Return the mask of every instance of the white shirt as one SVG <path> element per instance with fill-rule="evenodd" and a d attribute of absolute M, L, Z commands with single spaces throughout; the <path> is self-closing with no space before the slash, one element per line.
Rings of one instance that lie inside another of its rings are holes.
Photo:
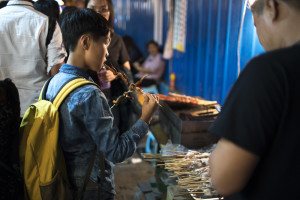
<path fill-rule="evenodd" d="M 63 46 L 61 30 L 57 24 L 50 44 L 46 48 L 46 39 L 48 32 L 48 17 L 34 9 L 32 3 L 25 1 L 14 0 L 8 2 L 7 6 L 1 9 L 0 10 L 0 79 L 10 78 L 15 84 L 19 92 L 21 107 L 21 116 L 23 116 L 29 105 L 37 101 L 41 89 L 46 80 L 49 78 L 48 74 L 50 71 L 52 66 L 62 63 L 66 55 L 66 52 Z"/>

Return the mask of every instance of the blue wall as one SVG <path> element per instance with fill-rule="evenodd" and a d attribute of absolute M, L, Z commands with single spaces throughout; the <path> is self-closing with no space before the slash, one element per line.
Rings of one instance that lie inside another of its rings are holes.
<path fill-rule="evenodd" d="M 188 0 L 187 23 L 187 30 L 186 49 L 185 53 L 174 50 L 172 60 L 168 62 L 171 66 L 176 75 L 176 88 L 183 93 L 192 96 L 200 96 L 209 100 L 216 100 L 222 105 L 237 77 L 238 71 L 237 62 L 237 52 L 238 38 L 243 7 L 243 0 Z M 146 53 L 145 45 L 147 41 L 153 39 L 153 26 L 154 18 L 151 0 L 114 0 L 116 20 L 115 30 L 118 34 L 123 35 L 127 34 L 133 36 L 139 47 Z M 259 43 L 253 23 L 251 11 L 247 8 L 244 24 L 242 28 L 241 45 L 240 51 L 241 55 L 241 68 L 243 69 L 247 62 L 256 55 L 263 52 L 263 50 Z M 164 11 L 164 23 L 163 40 L 165 41 L 167 33 L 168 23 L 168 14 L 166 10 L 165 0 L 163 1 Z M 167 69 L 166 82 L 168 82 L 168 75 L 171 71 Z"/>

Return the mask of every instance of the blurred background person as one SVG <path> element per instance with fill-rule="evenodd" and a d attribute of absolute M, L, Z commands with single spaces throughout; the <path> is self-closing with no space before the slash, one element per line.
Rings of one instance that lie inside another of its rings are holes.
<path fill-rule="evenodd" d="M 23 187 L 19 170 L 19 150 L 18 146 L 19 138 L 20 116 L 20 103 L 18 91 L 14 83 L 9 79 L 0 80 L 0 174 L 1 180 L 0 195 L 1 199 L 22 199 L 23 195 Z"/>
<path fill-rule="evenodd" d="M 48 16 L 49 22 L 48 35 L 47 33 L 46 45 L 48 46 L 50 42 L 53 37 L 53 34 L 56 28 L 60 28 L 58 27 L 56 27 L 58 22 L 60 13 L 59 4 L 54 0 L 39 0 L 34 3 L 34 8 L 40 12 Z M 60 34 L 56 34 L 56 37 L 60 37 L 62 35 Z M 58 39 L 62 40 L 62 37 Z"/>
<path fill-rule="evenodd" d="M 144 61 L 144 57 L 141 51 L 137 45 L 136 44 L 134 40 L 131 36 L 127 35 L 126 35 L 122 37 L 127 50 L 130 58 L 130 66 L 133 66 L 134 61 L 135 62 L 143 63 L 142 62 Z M 131 69 L 132 74 L 134 75 L 138 73 L 138 71 L 133 67 Z"/>
<path fill-rule="evenodd" d="M 15 84 L 17 88 L 20 96 L 21 110 L 21 116 L 23 116 L 29 105 L 37 101 L 39 96 L 40 91 L 46 80 L 52 75 L 56 74 L 64 61 L 66 54 L 63 44 L 61 32 L 59 27 L 57 24 L 54 31 L 53 36 L 48 45 L 47 44 L 46 40 L 49 28 L 48 17 L 34 9 L 33 4 L 29 1 L 12 0 L 8 2 L 7 6 L 1 9 L 0 10 L 0 64 L 0 79 L 10 78 Z"/>
<path fill-rule="evenodd" d="M 111 65 L 117 69 L 120 72 L 127 75 L 130 81 L 134 81 L 130 69 L 129 56 L 126 48 L 121 36 L 115 33 L 113 28 L 114 24 L 114 9 L 113 4 L 111 0 L 85 0 L 85 6 L 94 10 L 100 14 L 108 20 L 111 30 L 111 41 L 108 50 L 109 55 L 106 62 L 109 66 Z M 128 100 L 121 102 L 118 106 L 113 108 L 112 110 L 114 117 L 114 126 L 118 127 L 121 132 L 127 131 L 135 122 L 141 114 L 141 106 L 137 99 L 136 95 L 133 95 L 133 100 Z M 108 99 L 111 106 L 113 105 L 112 100 L 116 99 L 126 91 L 128 91 L 128 87 L 121 79 L 116 79 L 112 72 L 108 70 L 101 70 L 99 74 L 99 78 L 102 83 L 106 83 L 110 82 L 110 88 L 103 91 Z M 89 73 L 96 83 L 97 79 L 95 73 Z"/>
<path fill-rule="evenodd" d="M 57 22 L 59 19 L 60 15 L 60 11 L 59 4 L 54 0 L 39 0 L 34 3 L 34 8 L 39 11 L 46 15 L 50 18 L 54 18 Z"/>
<path fill-rule="evenodd" d="M 164 72 L 165 68 L 165 62 L 162 57 L 162 55 L 159 50 L 159 46 L 158 43 L 153 40 L 152 40 L 147 43 L 147 47 L 149 54 L 145 61 L 141 66 L 138 62 L 134 62 L 133 65 L 134 67 L 139 73 L 135 75 L 135 80 L 139 80 L 141 78 L 145 75 L 147 75 L 147 76 L 144 80 L 140 86 L 145 87 L 147 87 L 153 85 L 157 85 L 160 81 Z"/>
<path fill-rule="evenodd" d="M 58 23 L 61 28 L 62 25 L 62 21 L 63 23 L 64 18 L 68 18 L 68 16 L 76 10 L 78 9 L 77 7 L 73 6 L 68 6 L 64 7 L 59 17 L 58 22 Z M 66 64 L 69 56 L 69 49 L 66 48 L 67 55 L 64 60 L 64 61 Z"/>

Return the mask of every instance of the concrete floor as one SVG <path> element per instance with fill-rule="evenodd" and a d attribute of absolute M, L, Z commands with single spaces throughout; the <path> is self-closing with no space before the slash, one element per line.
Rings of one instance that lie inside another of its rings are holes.
<path fill-rule="evenodd" d="M 117 194 L 116 195 L 116 200 L 133 200 L 136 192 L 138 188 L 137 184 L 141 182 L 149 182 L 149 178 L 154 177 L 155 172 L 155 168 L 148 163 L 144 161 L 139 157 L 138 153 L 134 153 L 134 155 L 133 156 L 122 163 L 117 164 L 115 167 L 115 189 Z M 139 146 L 140 148 L 144 146 L 145 142 L 145 138 Z"/>

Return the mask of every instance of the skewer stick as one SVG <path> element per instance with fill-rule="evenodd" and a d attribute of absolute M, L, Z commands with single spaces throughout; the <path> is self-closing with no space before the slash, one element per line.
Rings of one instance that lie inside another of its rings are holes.
<path fill-rule="evenodd" d="M 180 153 L 187 154 L 187 152 L 177 151 L 167 151 L 167 152 Z"/>

